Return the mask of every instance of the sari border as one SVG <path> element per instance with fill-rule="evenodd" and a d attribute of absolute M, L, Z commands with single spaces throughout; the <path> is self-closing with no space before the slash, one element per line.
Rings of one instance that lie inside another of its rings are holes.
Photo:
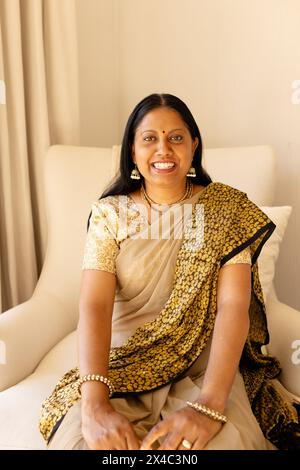
<path fill-rule="evenodd" d="M 222 258 L 220 264 L 220 268 L 230 259 L 250 245 L 255 241 L 265 232 L 266 232 L 265 236 L 263 237 L 256 250 L 252 257 L 251 265 L 254 265 L 260 253 L 265 242 L 269 239 L 276 227 L 275 223 L 271 221 L 259 229 L 254 235 L 244 242 L 236 247 L 229 253 Z"/>

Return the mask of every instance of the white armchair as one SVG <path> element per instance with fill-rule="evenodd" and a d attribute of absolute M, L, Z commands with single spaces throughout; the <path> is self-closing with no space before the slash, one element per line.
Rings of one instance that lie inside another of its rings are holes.
<path fill-rule="evenodd" d="M 47 153 L 45 163 L 45 177 L 48 232 L 47 250 L 43 269 L 32 298 L 0 315 L 0 449 L 44 449 L 45 445 L 38 431 L 38 422 L 41 405 L 60 377 L 77 363 L 76 344 L 76 334 L 82 258 L 86 234 L 86 223 L 92 204 L 100 195 L 105 185 L 114 174 L 118 163 L 118 147 L 112 149 L 63 146 L 52 146 Z M 275 158 L 270 146 L 249 147 L 206 150 L 204 154 L 204 166 L 214 181 L 219 181 L 245 191 L 250 199 L 260 206 L 272 206 L 275 181 Z M 268 321 L 271 341 L 267 348 L 270 353 L 277 356 L 283 368 L 281 379 L 283 385 L 296 396 L 300 396 L 300 366 L 291 361 L 293 341 L 300 339 L 300 313 L 278 301 L 273 283 L 266 299 Z"/>

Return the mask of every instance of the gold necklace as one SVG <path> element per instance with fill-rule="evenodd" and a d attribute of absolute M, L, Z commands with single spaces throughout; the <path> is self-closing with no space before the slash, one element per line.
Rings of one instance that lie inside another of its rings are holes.
<path fill-rule="evenodd" d="M 145 200 L 149 205 L 149 206 L 155 210 L 161 211 L 161 209 L 157 208 L 156 208 L 152 205 L 161 206 L 168 206 L 169 204 L 161 204 L 154 201 L 147 193 L 143 184 L 142 182 L 141 189 L 141 194 Z M 184 200 L 191 197 L 192 195 L 193 190 L 193 186 L 190 180 L 188 179 L 187 178 L 186 185 L 186 189 L 184 195 L 178 200 L 170 204 L 175 204 L 176 204 L 183 201 Z"/>

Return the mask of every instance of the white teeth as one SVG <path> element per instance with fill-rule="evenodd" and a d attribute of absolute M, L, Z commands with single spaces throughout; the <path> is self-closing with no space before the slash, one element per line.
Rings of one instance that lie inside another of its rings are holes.
<path fill-rule="evenodd" d="M 153 166 L 158 169 L 166 169 L 174 167 L 176 165 L 173 163 L 154 163 Z"/>

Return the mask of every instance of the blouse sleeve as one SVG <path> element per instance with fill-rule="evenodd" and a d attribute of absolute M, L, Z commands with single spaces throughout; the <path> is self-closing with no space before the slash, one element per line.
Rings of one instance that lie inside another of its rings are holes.
<path fill-rule="evenodd" d="M 250 247 L 248 246 L 243 250 L 241 251 L 236 255 L 229 259 L 230 260 L 223 264 L 225 265 L 241 263 L 246 264 L 250 264 L 251 266 L 251 254 Z"/>
<path fill-rule="evenodd" d="M 82 270 L 87 269 L 91 269 L 100 270 L 116 274 L 116 260 L 119 250 L 119 246 L 114 235 L 111 225 L 104 210 L 102 210 L 98 202 L 97 203 L 92 204 L 92 210 L 89 227 L 86 239 L 82 266 Z"/>

